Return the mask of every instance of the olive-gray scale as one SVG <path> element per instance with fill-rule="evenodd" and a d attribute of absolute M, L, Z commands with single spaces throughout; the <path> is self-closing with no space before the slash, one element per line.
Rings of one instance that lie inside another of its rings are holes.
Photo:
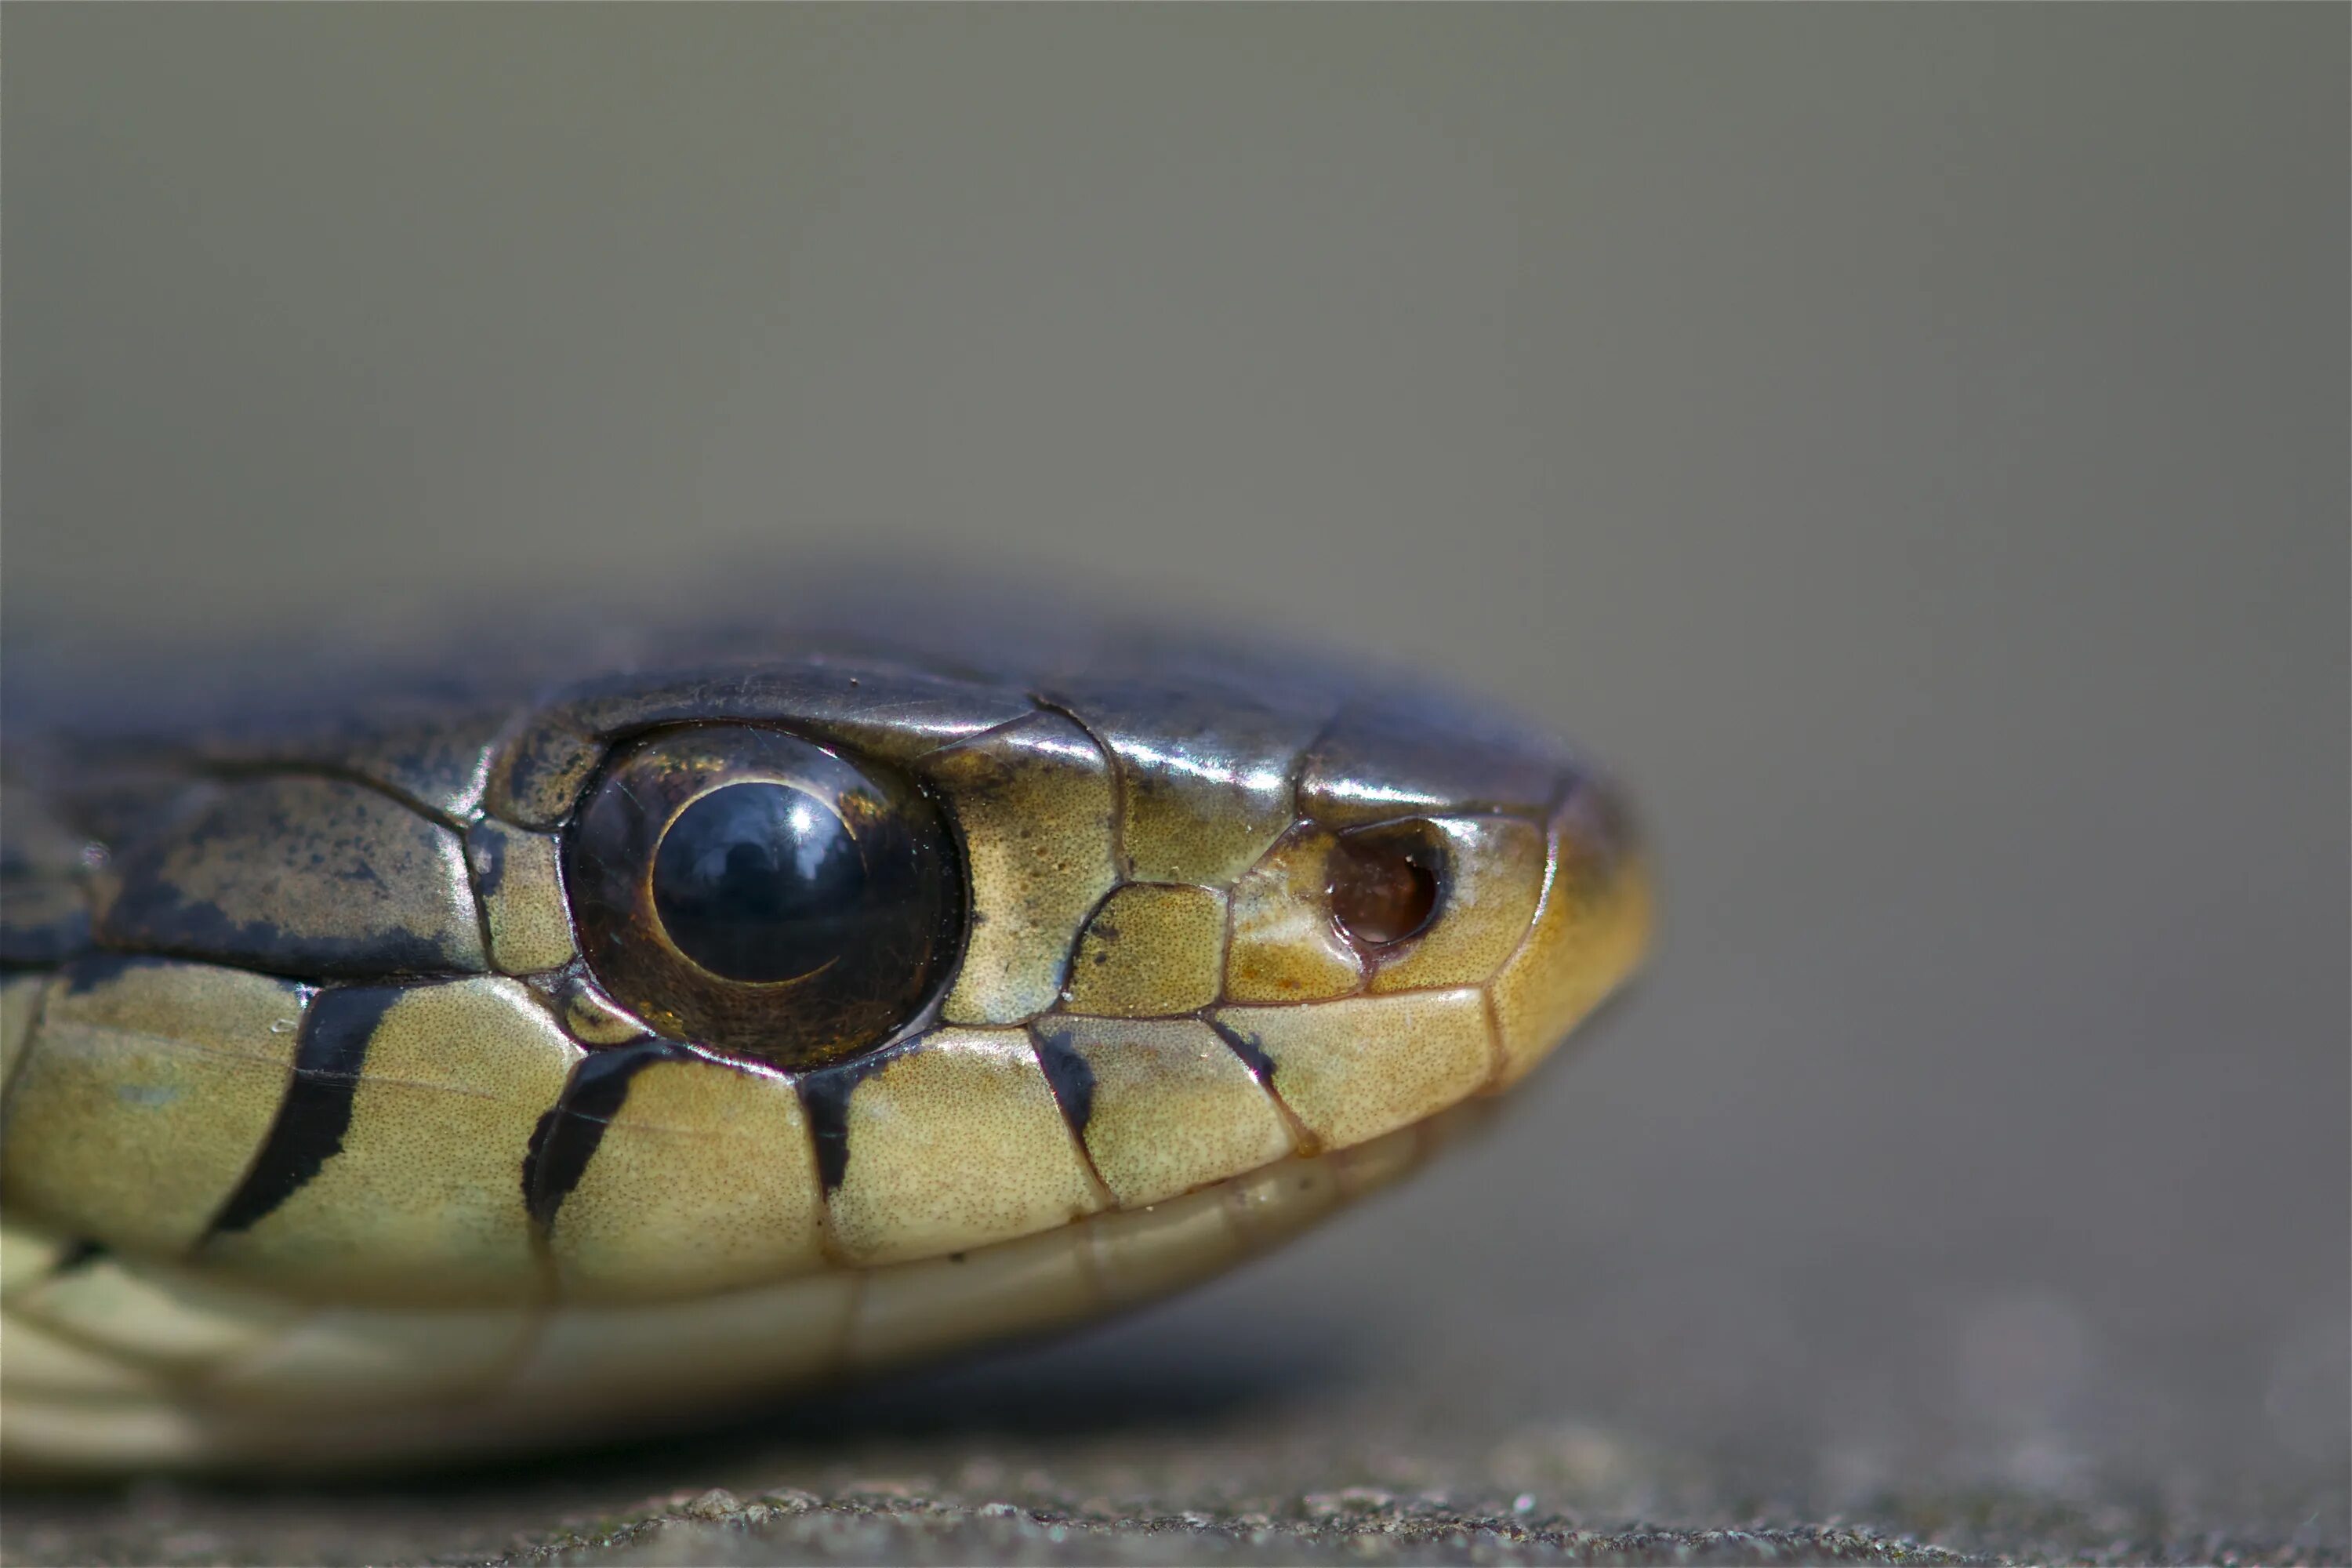
<path fill-rule="evenodd" d="M 1465 1116 L 1522 1077 L 1632 973 L 1648 939 L 1649 884 L 1616 796 L 1570 752 L 1446 695 L 1116 638 L 1024 670 L 823 647 L 675 667 L 652 658 L 515 703 L 396 703 L 377 717 L 107 743 L 16 738 L 1 823 L 0 1458 L 11 1473 L 319 1468 L 609 1436 L 1146 1300 L 1226 1268 L 1414 1166 Z"/>

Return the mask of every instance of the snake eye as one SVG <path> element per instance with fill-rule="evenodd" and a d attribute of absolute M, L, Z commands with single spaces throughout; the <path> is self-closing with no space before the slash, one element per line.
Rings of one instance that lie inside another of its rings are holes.
<path fill-rule="evenodd" d="M 940 814 L 911 782 L 777 730 L 713 725 L 658 731 L 614 753 L 587 795 L 565 837 L 565 878 L 583 953 L 607 993 L 664 1034 L 799 1068 L 839 1060 L 885 1040 L 927 1006 L 946 981 L 961 941 L 965 899 L 961 864 Z"/>
<path fill-rule="evenodd" d="M 1370 826 L 1340 835 L 1328 862 L 1331 914 L 1344 934 L 1362 947 L 1380 948 L 1403 942 L 1425 930 L 1438 911 L 1444 864 L 1444 847 L 1426 823 L 1413 820 Z"/>

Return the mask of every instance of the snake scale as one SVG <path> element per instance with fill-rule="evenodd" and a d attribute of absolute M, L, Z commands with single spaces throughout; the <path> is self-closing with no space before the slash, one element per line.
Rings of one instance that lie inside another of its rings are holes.
<path fill-rule="evenodd" d="M 1647 942 L 1648 880 L 1616 794 L 1570 752 L 1450 694 L 1137 633 L 1018 655 L 797 636 L 671 656 L 638 648 L 615 668 L 493 693 L 339 703 L 322 717 L 99 737 L 12 732 L 5 800 L 0 975 L 0 1459 L 10 1474 L 331 1469 L 624 1435 L 983 1341 L 1042 1331 L 1158 1296 L 1224 1269 L 1413 1167 L 1462 1117 L 1521 1078 L 1630 974 Z"/>

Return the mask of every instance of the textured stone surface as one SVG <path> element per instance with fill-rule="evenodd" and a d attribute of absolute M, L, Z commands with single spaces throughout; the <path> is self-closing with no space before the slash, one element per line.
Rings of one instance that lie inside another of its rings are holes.
<path fill-rule="evenodd" d="M 1406 1400 L 1349 1391 L 1341 1366 L 1307 1361 L 1289 1378 L 1248 1354 L 1222 1368 L 1212 1346 L 1193 1345 L 1191 1364 L 1138 1363 L 1135 1333 L 1119 1329 L 1077 1351 L 1015 1354 L 966 1373 L 897 1384 L 865 1400 L 824 1403 L 675 1443 L 467 1476 L 295 1493 L 223 1492 L 153 1482 L 108 1497 L 11 1496 L 0 1541 L 10 1563 L 414 1563 L 447 1564 L 961 1563 L 1793 1562 L 2347 1562 L 2341 1492 L 2063 1496 L 2011 1486 L 1895 1485 L 1833 1505 L 1768 1460 L 1665 1448 L 1599 1426 L 1564 1420 L 1488 1430 L 1432 1390 Z"/>

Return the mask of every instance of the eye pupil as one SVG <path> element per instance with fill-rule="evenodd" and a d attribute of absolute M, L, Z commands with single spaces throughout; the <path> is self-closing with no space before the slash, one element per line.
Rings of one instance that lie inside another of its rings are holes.
<path fill-rule="evenodd" d="M 686 956 L 714 974 L 740 982 L 771 983 L 794 979 L 822 967 L 842 950 L 845 926 L 855 922 L 865 905 L 868 879 L 857 845 L 842 820 L 800 790 L 772 782 L 747 782 L 713 790 L 690 805 L 667 829 L 656 855 L 652 885 L 656 910 L 671 941 Z"/>
<path fill-rule="evenodd" d="M 791 732 L 749 725 L 705 724 L 653 731 L 616 748 L 565 830 L 564 880 L 582 955 L 605 992 L 661 1036 L 798 1070 L 845 1059 L 888 1039 L 939 995 L 951 974 L 964 928 L 964 880 L 955 841 L 939 809 L 913 780 L 890 768 L 844 756 Z"/>

